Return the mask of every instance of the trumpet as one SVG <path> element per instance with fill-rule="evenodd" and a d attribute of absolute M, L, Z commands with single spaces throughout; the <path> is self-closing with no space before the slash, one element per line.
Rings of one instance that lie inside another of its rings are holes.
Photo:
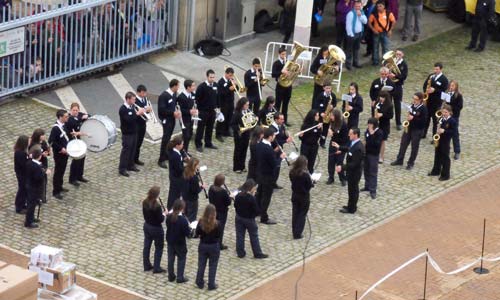
<path fill-rule="evenodd" d="M 195 115 L 191 116 L 191 120 L 193 121 L 193 130 L 196 130 L 198 126 L 198 121 L 201 120 L 199 117 L 198 111 Z M 196 109 L 197 111 L 197 106 L 196 102 L 195 102 L 192 108 L 192 109 Z"/>
<path fill-rule="evenodd" d="M 404 132 L 407 133 L 408 133 L 409 126 L 410 122 L 408 120 L 404 120 L 406 121 L 403 121 L 402 125 L 404 129 Z"/>
<path fill-rule="evenodd" d="M 182 119 L 182 112 L 181 114 L 181 118 L 180 116 L 179 120 L 181 127 L 181 129 L 185 130 L 184 129 L 186 128 Z M 180 111 L 180 107 L 177 103 L 176 108 L 176 112 L 180 112 L 181 110 Z"/>

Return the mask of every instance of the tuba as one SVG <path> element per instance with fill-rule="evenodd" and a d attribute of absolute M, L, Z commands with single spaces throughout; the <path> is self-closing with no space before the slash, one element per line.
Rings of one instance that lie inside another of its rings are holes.
<path fill-rule="evenodd" d="M 281 74 L 278 80 L 279 84 L 284 87 L 288 87 L 292 85 L 295 80 L 301 72 L 301 66 L 296 61 L 302 52 L 307 50 L 307 48 L 298 42 L 294 40 L 294 46 L 292 52 L 292 60 L 288 60 L 283 68 L 288 71 L 288 75 Z"/>
<path fill-rule="evenodd" d="M 339 72 L 339 68 L 334 65 L 337 61 L 345 62 L 346 56 L 343 50 L 339 47 L 331 44 L 328 48 L 329 53 L 329 57 L 328 61 L 324 64 L 320 66 L 319 71 L 321 71 L 323 75 L 315 75 L 314 78 L 315 83 L 323 87 L 326 83 L 330 84 L 332 82 Z"/>
<path fill-rule="evenodd" d="M 382 64 L 388 68 L 393 74 L 397 75 L 401 75 L 401 72 L 396 62 L 397 58 L 396 56 L 396 52 L 391 50 L 387 52 L 383 55 L 383 59 Z M 395 78 L 391 81 L 396 82 L 400 81 L 398 80 L 400 79 Z"/>
<path fill-rule="evenodd" d="M 258 118 L 257 117 L 251 110 L 248 110 L 244 112 L 241 119 L 242 119 L 243 127 L 240 127 L 240 132 L 242 133 L 252 129 L 256 126 L 258 122 Z"/>

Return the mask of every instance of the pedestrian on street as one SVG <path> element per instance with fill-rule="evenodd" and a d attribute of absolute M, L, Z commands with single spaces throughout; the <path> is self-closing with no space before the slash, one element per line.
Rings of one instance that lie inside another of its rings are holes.
<path fill-rule="evenodd" d="M 476 4 L 475 13 L 473 20 L 472 30 L 471 35 L 471 39 L 469 44 L 466 48 L 467 50 L 471 50 L 475 48 L 477 43 L 479 37 L 479 44 L 474 51 L 476 52 L 480 52 L 484 50 L 486 44 L 488 32 L 487 27 L 488 21 L 495 17 L 495 0 L 478 0 Z"/>
<path fill-rule="evenodd" d="M 382 45 L 382 53 L 385 53 L 390 50 L 390 39 L 392 35 L 392 32 L 396 25 L 396 20 L 393 14 L 386 9 L 385 4 L 383 0 L 379 0 L 376 5 L 376 10 L 370 16 L 368 21 L 368 25 L 370 29 L 373 33 L 373 42 L 372 65 L 379 65 L 379 49 Z"/>
<path fill-rule="evenodd" d="M 412 35 L 412 41 L 417 41 L 420 34 L 421 33 L 420 28 L 420 24 L 422 16 L 423 6 L 423 0 L 407 0 L 406 3 L 405 12 L 404 25 L 402 31 L 402 40 L 405 41 Z M 413 22 L 413 29 L 412 26 L 412 20 Z M 411 34 L 413 30 L 413 35 Z"/>

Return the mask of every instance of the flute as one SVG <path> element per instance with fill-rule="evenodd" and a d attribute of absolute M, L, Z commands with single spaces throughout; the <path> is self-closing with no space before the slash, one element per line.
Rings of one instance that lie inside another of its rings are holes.
<path fill-rule="evenodd" d="M 295 145 L 295 140 L 294 142 L 293 137 L 291 141 L 291 142 L 297 152 L 300 152 L 296 144 Z M 289 132 L 288 134 L 287 129 L 285 125 L 283 123 L 282 127 L 283 126 L 285 134 L 288 137 L 290 137 Z"/>
<path fill-rule="evenodd" d="M 293 135 L 295 136 L 299 136 L 299 135 L 314 129 L 320 126 L 321 124 L 322 123 L 318 123 L 318 124 L 304 130 L 300 131 Z"/>

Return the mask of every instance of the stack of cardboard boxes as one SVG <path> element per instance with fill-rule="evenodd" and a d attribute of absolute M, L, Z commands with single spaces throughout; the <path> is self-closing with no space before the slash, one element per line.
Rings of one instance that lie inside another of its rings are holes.
<path fill-rule="evenodd" d="M 7 263 L 0 261 L 0 300 L 37 300 L 37 290 L 38 286 L 37 279 L 37 274 L 14 265 L 8 265 Z"/>

